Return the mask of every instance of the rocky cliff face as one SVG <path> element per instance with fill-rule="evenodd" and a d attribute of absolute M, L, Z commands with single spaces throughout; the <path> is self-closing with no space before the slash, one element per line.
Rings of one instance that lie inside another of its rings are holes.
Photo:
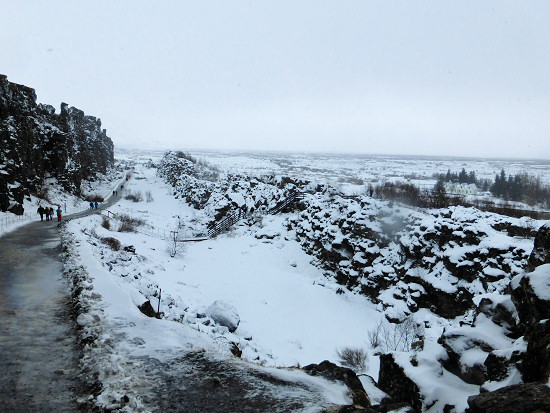
<path fill-rule="evenodd" d="M 392 312 L 397 320 L 424 308 L 450 320 L 475 308 L 473 299 L 476 295 L 505 291 L 511 277 L 523 273 L 532 245 L 530 238 L 521 238 L 510 235 L 519 232 L 527 233 L 529 225 L 528 221 L 485 213 L 471 208 L 457 207 L 428 211 L 423 213 L 395 206 L 366 197 L 350 200 L 339 197 L 327 198 L 322 194 L 306 199 L 307 207 L 298 215 L 290 218 L 289 227 L 295 230 L 297 239 L 308 253 L 318 259 L 319 265 L 335 276 L 338 282 L 353 291 L 357 291 L 371 298 L 374 303 L 381 303 L 387 313 Z"/>
<path fill-rule="evenodd" d="M 525 382 L 531 382 L 535 381 L 548 382 L 550 375 L 550 252 L 550 225 L 546 224 L 540 228 L 535 238 L 535 245 L 529 260 L 530 268 L 534 268 L 532 272 L 528 272 L 514 278 L 511 283 L 512 291 L 512 299 L 517 309 L 519 318 L 525 339 L 528 343 L 527 350 L 523 358 L 521 367 L 522 377 Z"/>
<path fill-rule="evenodd" d="M 62 103 L 60 113 L 56 114 L 52 105 L 37 104 L 34 89 L 7 81 L 6 75 L 0 75 L 0 211 L 10 210 L 15 213 L 22 213 L 24 197 L 33 194 L 40 194 L 45 178 L 55 178 L 64 189 L 74 194 L 79 194 L 81 180 L 93 178 L 96 173 L 105 173 L 108 167 L 114 163 L 114 145 L 101 126 L 101 121 L 95 117 L 87 116 L 80 110 Z"/>

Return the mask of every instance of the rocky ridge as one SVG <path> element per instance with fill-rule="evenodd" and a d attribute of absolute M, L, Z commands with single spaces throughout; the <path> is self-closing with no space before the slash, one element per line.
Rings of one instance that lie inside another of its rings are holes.
<path fill-rule="evenodd" d="M 548 317 L 549 300 L 541 291 L 541 287 L 548 279 L 549 234 L 541 222 L 526 218 L 512 218 L 462 207 L 427 210 L 417 210 L 364 196 L 343 197 L 326 188 L 277 176 L 272 179 L 228 176 L 218 181 L 206 183 L 196 176 L 183 174 L 173 180 L 174 194 L 202 210 L 220 204 L 225 208 L 211 208 L 210 214 L 215 221 L 230 209 L 254 206 L 255 211 L 274 204 L 290 192 L 298 190 L 306 193 L 298 212 L 287 216 L 287 228 L 319 267 L 323 268 L 327 277 L 335 279 L 345 289 L 368 296 L 395 327 L 410 319 L 424 326 L 431 336 L 419 334 L 404 352 L 381 347 L 379 352 L 392 354 L 381 358 L 379 387 L 397 402 L 405 402 L 421 411 L 465 411 L 467 397 L 450 394 L 437 382 L 444 382 L 458 394 L 490 393 L 506 386 L 521 386 L 523 382 L 548 382 Z M 528 267 L 537 269 L 529 275 L 525 272 Z"/>
<path fill-rule="evenodd" d="M 6 75 L 0 75 L 0 210 L 22 214 L 24 209 L 23 204 L 25 197 L 44 194 L 48 184 L 56 184 L 73 194 L 79 195 L 82 180 L 92 178 L 98 173 L 105 173 L 114 162 L 114 145 L 102 127 L 100 119 L 85 115 L 83 111 L 62 103 L 60 113 L 56 115 L 54 107 L 44 104 L 37 104 L 35 90 L 26 86 L 8 82 Z"/>

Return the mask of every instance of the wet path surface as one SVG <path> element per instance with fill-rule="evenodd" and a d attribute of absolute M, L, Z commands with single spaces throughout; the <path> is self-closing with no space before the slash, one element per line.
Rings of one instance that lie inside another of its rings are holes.
<path fill-rule="evenodd" d="M 59 238 L 56 221 L 32 223 L 0 237 L 0 372 L 0 411 L 5 412 L 79 412 L 76 400 L 82 390 L 77 377 L 78 359 L 78 350 L 70 314 L 71 308 L 66 291 L 66 284 L 61 275 L 61 263 L 59 257 Z"/>
<path fill-rule="evenodd" d="M 37 221 L 0 237 L 0 413 L 63 412 L 67 413 L 89 411 L 78 404 L 76 400 L 89 394 L 85 386 L 78 378 L 78 365 L 80 356 L 74 322 L 71 318 L 72 304 L 67 293 L 67 282 L 61 277 L 60 240 L 57 221 L 45 222 Z M 137 389 L 145 405 L 153 412 L 277 412 L 300 411 L 322 403 L 319 393 L 299 384 L 278 379 L 240 364 L 211 359 L 200 353 L 191 353 L 166 363 L 147 357 L 136 360 L 144 368 L 135 375 L 142 376 L 145 387 Z M 72 219 L 98 212 L 89 210 L 64 218 Z M 99 209 L 106 209 L 119 199 L 121 195 L 103 204 Z"/>
<path fill-rule="evenodd" d="M 142 392 L 142 398 L 154 412 L 194 413 L 207 412 L 218 412 L 231 413 L 235 412 L 250 413 L 267 412 L 274 413 L 312 411 L 320 411 L 321 396 L 305 386 L 280 379 L 263 372 L 249 368 L 244 363 L 222 362 L 210 359 L 203 353 L 190 353 L 167 363 L 162 363 L 155 359 L 142 360 L 143 363 L 155 377 L 157 385 L 152 387 L 152 392 Z"/>

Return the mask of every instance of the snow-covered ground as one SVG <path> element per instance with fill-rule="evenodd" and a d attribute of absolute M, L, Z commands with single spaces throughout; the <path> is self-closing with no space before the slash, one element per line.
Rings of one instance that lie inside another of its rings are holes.
<path fill-rule="evenodd" d="M 210 209 L 197 210 L 174 196 L 174 188 L 164 182 L 146 160 L 159 161 L 160 153 L 137 154 L 119 154 L 119 158 L 136 163 L 134 172 L 123 193 L 143 196 L 140 202 L 122 199 L 101 216 L 95 215 L 69 222 L 64 233 L 64 242 L 70 246 L 67 258 L 67 271 L 82 274 L 79 279 L 83 311 L 78 320 L 84 332 L 95 343 L 86 347 L 84 361 L 91 375 L 96 374 L 104 389 L 95 402 L 105 407 L 123 407 L 125 411 L 140 411 L 150 408 L 140 395 L 148 380 L 138 373 L 143 357 L 168 362 L 184 352 L 204 351 L 222 360 L 232 360 L 235 345 L 242 353 L 241 358 L 252 366 L 291 381 L 299 381 L 319 396 L 307 408 L 312 412 L 333 404 L 348 404 L 352 401 L 343 386 L 307 375 L 296 367 L 328 360 L 339 362 L 337 351 L 347 347 L 364 349 L 369 357 L 364 373 L 378 381 L 379 368 L 378 349 L 372 347 L 372 333 L 384 318 L 385 303 L 375 304 L 357 291 L 351 292 L 326 275 L 312 256 L 306 253 L 289 224 L 297 214 L 265 215 L 243 220 L 229 232 L 212 239 L 201 239 L 213 215 Z M 419 309 L 414 318 L 425 325 L 423 349 L 395 353 L 395 360 L 420 387 L 424 402 L 431 412 L 441 412 L 446 404 L 453 404 L 458 412 L 465 410 L 467 396 L 479 393 L 480 386 L 466 383 L 443 368 L 439 362 L 447 357 L 447 350 L 437 341 L 444 333 L 464 366 L 478 366 L 488 354 L 472 347 L 471 342 L 482 343 L 505 354 L 525 350 L 525 341 L 507 338 L 505 330 L 483 314 L 479 315 L 474 328 L 466 316 L 449 321 L 426 309 Z M 291 156 L 261 155 L 240 154 L 235 156 L 207 153 L 196 154 L 224 170 L 242 173 L 284 173 L 320 182 L 339 181 L 352 194 L 362 186 L 349 181 L 349 177 L 369 180 L 416 176 L 428 181 L 433 172 L 475 168 L 474 164 L 456 160 L 443 161 L 435 171 L 428 161 L 353 158 L 346 162 L 328 157 Z M 215 320 L 210 311 L 215 301 L 221 301 L 240 325 L 232 332 Z M 511 173 L 524 169 L 514 162 L 504 165 L 481 160 L 488 178 L 503 167 Z M 492 389 L 519 382 L 519 373 L 515 369 L 501 382 L 486 382 L 483 387 Z M 373 404 L 379 402 L 384 395 L 364 376 L 362 381 Z M 137 308 L 147 301 L 162 313 L 162 319 L 148 318 Z M 508 300 L 497 291 L 474 298 L 476 306 L 483 297 L 508 306 Z M 115 181 L 106 179 L 100 187 L 88 186 L 89 193 L 111 193 Z M 406 308 L 397 288 L 386 293 L 391 306 Z M 133 231 L 119 232 L 126 217 L 144 221 L 131 224 Z M 66 202 L 78 208 L 74 199 L 65 199 L 59 194 L 50 198 L 56 203 Z M 523 249 L 530 249 L 530 241 L 517 238 Z M 492 277 L 504 277 L 502 271 L 493 270 Z M 176 230 L 178 239 L 185 238 L 186 242 L 173 241 Z M 507 248 L 514 238 L 504 239 Z M 122 402 L 123 395 L 131 398 L 127 403 Z M 541 175 L 550 171 L 540 166 Z M 457 255 L 461 247 L 454 245 Z"/>
<path fill-rule="evenodd" d="M 153 201 L 137 203 L 124 199 L 109 209 L 111 216 L 129 215 L 144 220 L 146 224 L 137 228 L 138 232 L 117 232 L 120 221 L 110 219 L 110 230 L 102 226 L 103 216 L 97 215 L 69 222 L 66 227 L 73 241 L 74 253 L 89 275 L 93 293 L 89 298 L 90 314 L 79 318 L 81 326 L 92 328 L 98 317 L 118 339 L 111 350 L 119 357 L 144 356 L 168 358 L 183 351 L 204 349 L 224 357 L 231 357 L 231 343 L 236 343 L 242 351 L 242 358 L 259 366 L 274 367 L 294 367 L 336 358 L 336 350 L 345 346 L 366 347 L 368 329 L 376 325 L 381 315 L 366 297 L 351 293 L 337 294 L 338 285 L 325 279 L 321 271 L 310 263 L 311 259 L 296 241 L 286 239 L 282 217 L 265 217 L 262 228 L 251 229 L 245 225 L 227 235 L 198 242 L 187 242 L 174 258 L 169 255 L 170 241 L 163 237 L 177 227 L 178 221 L 191 222 L 201 221 L 200 212 L 173 198 L 170 188 L 156 176 L 156 170 L 138 165 L 132 179 L 127 184 L 125 190 L 131 193 L 150 191 Z M 241 322 L 233 334 L 225 327 L 215 324 L 205 315 L 209 306 L 220 299 L 236 308 Z M 350 403 L 343 387 L 310 377 L 297 370 L 287 377 L 299 375 L 300 380 L 322 390 L 328 403 Z M 148 318 L 136 308 L 147 300 L 164 314 L 162 320 Z M 110 383 L 105 378 L 106 390 L 101 401 L 107 405 L 116 397 L 118 379 Z M 119 239 L 122 249 L 132 245 L 131 251 L 114 251 L 100 240 L 109 237 Z M 368 371 L 373 376 L 377 375 L 378 364 L 373 356 Z M 112 358 L 97 361 L 106 368 Z M 372 394 L 374 402 L 379 393 Z"/>

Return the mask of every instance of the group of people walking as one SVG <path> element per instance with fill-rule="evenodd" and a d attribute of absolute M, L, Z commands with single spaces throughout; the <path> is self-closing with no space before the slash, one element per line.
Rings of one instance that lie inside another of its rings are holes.
<path fill-rule="evenodd" d="M 46 221 L 53 220 L 54 211 L 54 207 L 43 207 L 39 205 L 37 212 L 40 216 L 42 222 L 45 216 Z M 57 215 L 58 221 L 62 221 L 62 210 L 60 206 L 58 206 L 56 211 L 55 211 Z M 90 209 L 98 209 L 99 205 L 97 201 L 90 201 L 89 203 Z M 118 196 L 118 190 L 113 190 L 113 196 Z M 130 176 L 129 177 L 129 173 L 126 177 L 126 181 L 128 181 Z M 124 189 L 124 185 L 121 185 L 120 190 Z"/>
<path fill-rule="evenodd" d="M 43 221 L 45 216 L 46 221 L 50 221 L 53 220 L 54 208 L 52 207 L 43 207 L 39 205 L 37 212 L 40 216 L 42 222 Z M 58 221 L 61 221 L 62 217 L 62 211 L 60 207 L 59 205 L 56 211 Z"/>

